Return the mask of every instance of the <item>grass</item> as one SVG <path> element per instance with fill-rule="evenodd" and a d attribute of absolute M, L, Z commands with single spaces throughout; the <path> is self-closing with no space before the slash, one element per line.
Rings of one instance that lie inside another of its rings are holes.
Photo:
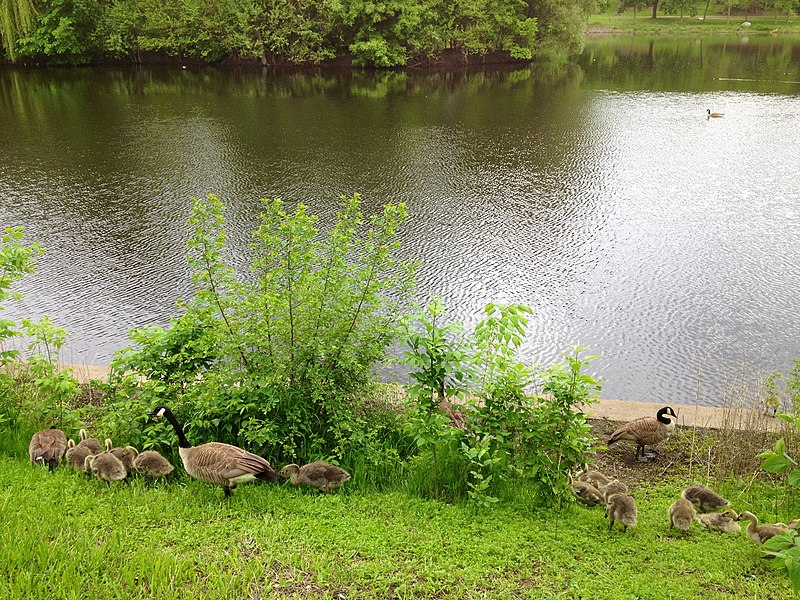
<path fill-rule="evenodd" d="M 773 14 L 750 16 L 746 18 L 752 25 L 746 28 L 741 26 L 745 20 L 744 15 L 731 15 L 729 20 L 726 15 L 709 15 L 703 20 L 685 15 L 683 19 L 675 15 L 660 15 L 654 21 L 651 17 L 651 10 L 638 11 L 635 20 L 631 10 L 623 14 L 602 14 L 592 15 L 589 19 L 589 32 L 608 33 L 690 34 L 732 34 L 736 33 L 765 34 L 771 33 L 786 34 L 800 34 L 800 17 L 795 14 L 788 18 L 784 14 L 777 17 Z"/>
<path fill-rule="evenodd" d="M 790 593 L 788 581 L 761 558 L 758 548 L 744 535 L 721 535 L 694 528 L 688 535 L 667 531 L 666 509 L 689 480 L 663 479 L 642 483 L 632 491 L 639 506 L 639 526 L 631 531 L 609 531 L 602 509 L 568 506 L 560 513 L 523 504 L 499 506 L 478 516 L 469 507 L 416 499 L 402 491 L 368 492 L 343 489 L 329 496 L 283 485 L 249 484 L 236 489 L 231 500 L 222 500 L 222 490 L 184 477 L 154 485 L 139 479 L 111 486 L 62 467 L 52 472 L 28 465 L 22 455 L 0 454 L 0 512 L 4 526 L 0 531 L 0 598 L 181 598 L 605 598 L 787 598 Z M 759 482 L 739 494 L 734 483 L 720 489 L 734 500 L 735 509 L 765 513 L 781 490 Z"/>

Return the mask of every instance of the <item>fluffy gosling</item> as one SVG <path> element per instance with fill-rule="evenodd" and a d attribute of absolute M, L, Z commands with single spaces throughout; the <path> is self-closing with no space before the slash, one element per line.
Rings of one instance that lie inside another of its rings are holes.
<path fill-rule="evenodd" d="M 350 479 L 350 474 L 342 468 L 323 461 L 316 461 L 300 467 L 295 464 L 286 465 L 281 471 L 281 477 L 288 477 L 293 485 L 306 485 L 314 487 L 324 492 L 328 492 Z"/>
<path fill-rule="evenodd" d="M 164 477 L 170 474 L 174 469 L 172 464 L 158 452 L 151 450 L 147 450 L 138 454 L 133 461 L 133 468 L 142 474 L 149 477 Z"/>
<path fill-rule="evenodd" d="M 613 524 L 618 520 L 623 526 L 623 531 L 626 531 L 628 527 L 635 527 L 637 524 L 638 513 L 634 498 L 628 494 L 624 493 L 615 493 L 610 496 L 608 500 L 608 517 L 610 522 L 609 527 L 609 532 L 613 528 Z"/>
<path fill-rule="evenodd" d="M 737 523 L 738 517 L 737 513 L 733 509 L 728 509 L 721 513 L 705 513 L 696 515 L 695 518 L 701 525 L 712 531 L 717 531 L 727 533 L 737 533 L 741 532 L 741 526 Z"/>
<path fill-rule="evenodd" d="M 89 448 L 85 446 L 76 445 L 73 439 L 68 439 L 68 446 L 65 455 L 65 460 L 70 467 L 81 472 L 86 472 L 85 467 L 87 457 L 93 454 Z"/>
<path fill-rule="evenodd" d="M 683 531 L 689 531 L 696 514 L 695 508 L 688 500 L 681 498 L 674 502 L 668 509 L 668 515 L 670 522 L 670 530 L 673 526 Z"/>
<path fill-rule="evenodd" d="M 692 503 L 699 512 L 712 512 L 729 505 L 730 502 L 708 487 L 701 485 L 693 485 L 683 490 L 681 496 Z"/>
<path fill-rule="evenodd" d="M 577 501 L 587 506 L 592 506 L 604 504 L 604 496 L 595 486 L 585 481 L 577 481 L 570 484 Z"/>
<path fill-rule="evenodd" d="M 772 537 L 788 532 L 789 526 L 782 524 L 763 524 L 759 525 L 758 518 L 752 513 L 748 511 L 744 511 L 737 518 L 738 521 L 749 520 L 746 530 L 748 537 L 760 544 L 762 544 Z"/>
<path fill-rule="evenodd" d="M 100 479 L 109 483 L 112 481 L 120 481 L 126 479 L 127 473 L 121 461 L 115 456 L 109 452 L 104 452 L 98 455 L 91 455 L 86 457 L 85 462 L 86 471 L 93 473 Z"/>

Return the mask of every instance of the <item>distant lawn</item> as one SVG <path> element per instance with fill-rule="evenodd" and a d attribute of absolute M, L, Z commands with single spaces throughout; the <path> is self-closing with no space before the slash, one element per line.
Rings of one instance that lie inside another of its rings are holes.
<path fill-rule="evenodd" d="M 63 468 L 51 472 L 28 465 L 22 457 L 0 455 L 0 573 L 0 599 L 155 598 L 196 599 L 323 598 L 647 598 L 789 598 L 789 582 L 760 557 L 758 547 L 744 535 L 719 535 L 695 527 L 688 535 L 667 531 L 666 509 L 687 481 L 642 482 L 633 492 L 639 506 L 639 528 L 609 533 L 602 509 L 570 506 L 560 514 L 526 505 L 500 506 L 477 517 L 469 507 L 416 499 L 402 491 L 368 492 L 344 489 L 327 496 L 282 485 L 252 484 L 240 486 L 226 502 L 220 489 L 181 476 L 169 483 L 149 484 L 140 479 L 111 486 Z M 781 491 L 762 482 L 744 491 L 733 484 L 722 488 L 739 511 L 749 507 L 766 519 Z"/>
<path fill-rule="evenodd" d="M 709 15 L 704 21 L 695 16 L 684 15 L 683 19 L 673 15 L 660 15 L 654 21 L 649 10 L 638 11 L 634 20 L 632 10 L 621 15 L 613 14 L 603 14 L 591 16 L 588 23 L 588 32 L 631 33 L 658 33 L 675 34 L 688 33 L 727 34 L 747 32 L 756 33 L 800 34 L 800 17 L 793 15 L 787 20 L 786 14 L 777 17 L 773 14 L 746 17 L 752 26 L 746 27 L 741 26 L 745 19 L 743 15 L 731 15 L 730 20 L 724 15 Z"/>

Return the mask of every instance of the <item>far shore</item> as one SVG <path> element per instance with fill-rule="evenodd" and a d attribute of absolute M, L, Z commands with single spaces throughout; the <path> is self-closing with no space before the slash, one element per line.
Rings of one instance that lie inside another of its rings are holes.
<path fill-rule="evenodd" d="M 732 408 L 710 407 L 690 404 L 672 403 L 671 405 L 678 415 L 678 424 L 682 426 L 719 429 L 723 428 L 740 430 L 763 429 L 774 431 L 780 430 L 783 425 L 782 421 L 768 417 L 755 410 L 737 407 Z M 597 403 L 584 408 L 589 418 L 623 422 L 646 416 L 654 416 L 655 403 L 612 399 L 599 399 Z M 76 379 L 85 384 L 93 380 L 105 381 L 109 373 L 109 365 L 59 363 L 60 369 L 71 369 Z"/>

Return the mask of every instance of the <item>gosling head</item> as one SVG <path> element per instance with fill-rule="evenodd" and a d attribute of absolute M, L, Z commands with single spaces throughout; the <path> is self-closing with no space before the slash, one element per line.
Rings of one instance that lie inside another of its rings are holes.
<path fill-rule="evenodd" d="M 294 474 L 299 473 L 300 467 L 296 464 L 290 464 L 283 467 L 280 474 L 282 478 L 287 478 Z"/>

